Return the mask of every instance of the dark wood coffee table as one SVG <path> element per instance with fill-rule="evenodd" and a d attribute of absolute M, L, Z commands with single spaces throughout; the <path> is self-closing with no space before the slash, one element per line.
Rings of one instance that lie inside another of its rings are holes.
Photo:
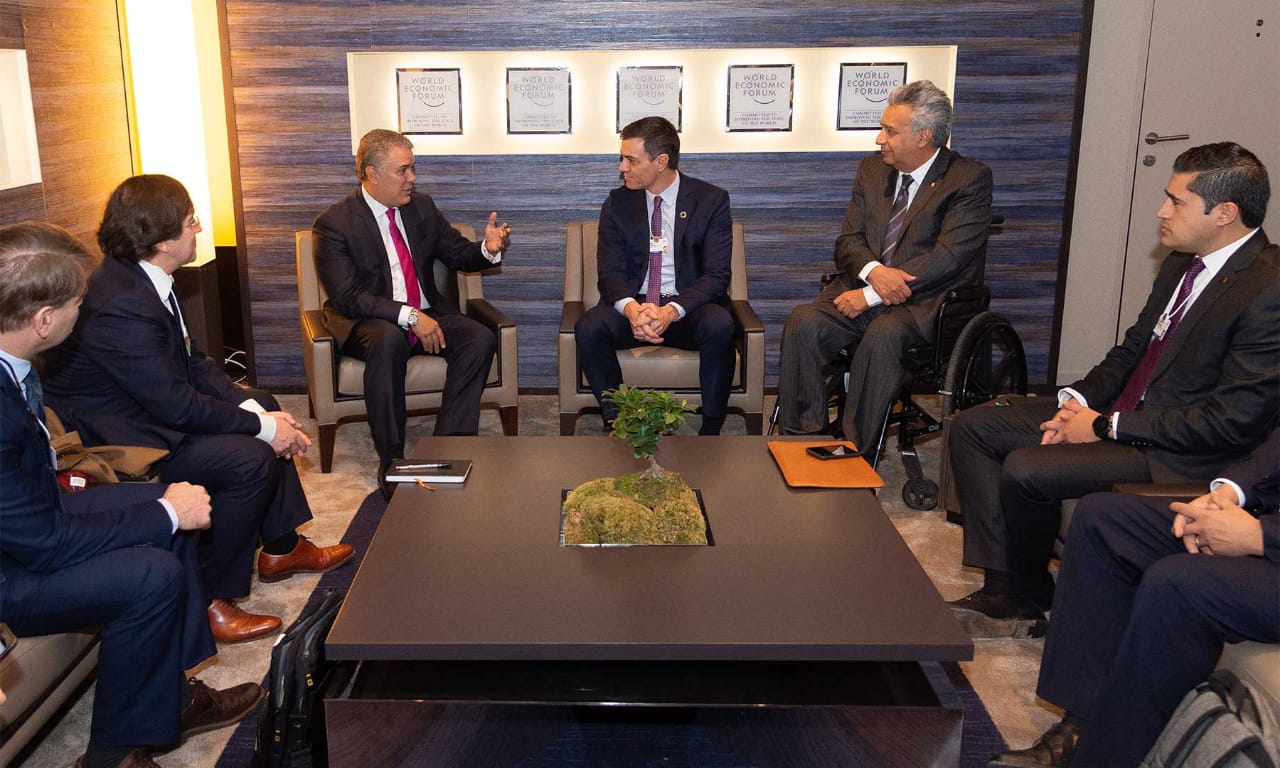
<path fill-rule="evenodd" d="M 467 484 L 430 491 L 402 485 L 385 514 L 326 644 L 329 659 L 362 662 L 352 682 L 327 704 L 331 765 L 517 765 L 569 728 L 614 721 L 609 727 L 710 728 L 745 765 L 954 765 L 959 753 L 960 712 L 941 708 L 916 662 L 971 659 L 973 647 L 870 491 L 787 488 L 761 437 L 665 438 L 658 459 L 702 493 L 715 543 L 704 547 L 564 548 L 557 539 L 561 492 L 589 479 L 643 469 L 621 441 L 604 437 L 430 438 L 417 448 L 417 456 L 471 458 L 475 464 Z"/>

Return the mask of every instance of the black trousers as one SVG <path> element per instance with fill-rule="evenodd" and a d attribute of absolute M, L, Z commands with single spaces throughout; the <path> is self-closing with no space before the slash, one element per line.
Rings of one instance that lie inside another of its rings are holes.
<path fill-rule="evenodd" d="M 135 746 L 169 744 L 178 739 L 180 693 L 183 673 L 216 653 L 197 579 L 195 535 L 180 532 L 173 538 L 171 551 L 152 547 L 126 547 L 101 554 L 52 573 L 31 573 L 12 562 L 6 563 L 6 581 L 3 585 L 3 618 L 20 637 L 49 634 L 102 625 L 90 741 L 102 746 Z M 70 514 L 84 514 L 159 499 L 166 486 L 140 483 L 97 487 L 80 493 L 64 495 L 64 507 Z"/>
<path fill-rule="evenodd" d="M 242 597 L 249 594 L 255 553 L 260 541 L 272 541 L 287 534 L 313 517 L 293 460 L 278 458 L 268 444 L 250 435 L 238 434 L 204 435 L 191 434 L 161 463 L 160 478 L 165 483 L 184 481 L 204 486 L 212 498 L 212 527 L 201 533 L 198 550 L 201 586 L 207 599 Z M 270 394 L 252 389 L 247 393 L 269 411 L 279 410 L 279 404 Z"/>
<path fill-rule="evenodd" d="M 1143 758 L 1186 693 L 1213 672 L 1225 642 L 1245 640 L 1280 643 L 1280 563 L 1260 557 L 1235 557 L 1186 553 L 1181 540 L 1172 536 L 1169 501 L 1109 493 L 1088 496 L 1077 505 L 1069 530 L 1039 676 L 1038 696 L 1085 720 L 1076 765 L 1134 766 Z"/>
<path fill-rule="evenodd" d="M 703 417 L 724 419 L 726 413 L 735 360 L 733 319 L 727 307 L 709 303 L 686 313 L 685 317 L 671 324 L 663 335 L 663 346 L 699 351 L 699 377 Z M 615 351 L 641 346 L 646 343 L 635 339 L 629 321 L 611 305 L 601 303 L 586 311 L 575 326 L 575 336 L 579 363 L 606 420 L 616 417 L 616 407 L 602 400 L 602 392 L 618 387 L 622 383 L 622 373 Z"/>
<path fill-rule="evenodd" d="M 1041 446 L 1039 425 L 1051 418 L 1057 410 L 1056 398 L 1048 397 L 1011 405 L 976 407 L 959 413 L 950 427 L 950 455 L 965 521 L 963 563 L 984 569 L 1036 575 L 1046 570 L 1061 522 L 1061 501 L 1111 489 L 1116 482 L 1146 482 L 1180 479 L 1168 469 L 1154 465 L 1139 448 L 1111 441 Z"/>
<path fill-rule="evenodd" d="M 408 360 L 411 355 L 428 354 L 419 342 L 410 346 L 407 331 L 394 323 L 375 319 L 366 319 L 357 323 L 343 345 L 341 353 L 365 361 L 364 394 L 372 438 L 381 464 L 404 456 L 406 415 L 405 378 Z M 436 418 L 434 435 L 473 435 L 478 432 L 480 399 L 497 347 L 497 338 L 489 328 L 464 314 L 426 310 L 422 312 L 440 324 L 447 346 L 438 354 L 446 361 L 447 369 L 441 407 Z"/>

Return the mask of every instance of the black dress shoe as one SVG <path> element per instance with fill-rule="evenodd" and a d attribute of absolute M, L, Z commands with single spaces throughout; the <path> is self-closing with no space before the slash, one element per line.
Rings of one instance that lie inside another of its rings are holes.
<path fill-rule="evenodd" d="M 966 596 L 948 603 L 956 618 L 973 638 L 1026 637 L 1042 637 L 1047 630 L 1047 621 L 1044 613 L 1033 599 L 999 592 L 984 587 Z"/>
<path fill-rule="evenodd" d="M 388 482 L 386 478 L 386 473 L 392 462 L 386 462 L 379 465 L 376 477 L 377 486 L 385 501 L 389 502 L 394 492 L 396 484 Z"/>
<path fill-rule="evenodd" d="M 1048 729 L 1029 749 L 1007 751 L 996 755 L 988 764 L 988 768 L 1066 768 L 1072 765 L 1079 741 L 1079 732 L 1073 724 L 1064 719 Z"/>

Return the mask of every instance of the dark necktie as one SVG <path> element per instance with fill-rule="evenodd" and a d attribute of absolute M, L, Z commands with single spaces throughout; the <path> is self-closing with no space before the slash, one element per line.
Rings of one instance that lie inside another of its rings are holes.
<path fill-rule="evenodd" d="M 185 329 L 185 325 L 183 321 L 178 302 L 172 289 L 167 299 L 176 330 L 183 338 L 183 346 L 186 353 L 189 357 L 191 348 L 190 338 Z"/>
<path fill-rule="evenodd" d="M 1205 266 L 1202 259 L 1197 256 L 1188 267 L 1184 275 L 1171 309 L 1167 327 L 1159 338 L 1152 338 L 1138 364 L 1129 378 L 1124 389 L 1112 406 L 1113 412 L 1134 411 L 1142 399 L 1150 383 L 1167 342 L 1177 329 L 1186 310 L 1196 277 L 1204 270 Z"/>
<path fill-rule="evenodd" d="M 662 216 L 661 212 L 662 198 L 658 196 L 654 198 L 653 213 L 651 219 L 651 234 L 648 273 L 648 281 L 646 297 L 646 302 L 657 305 L 661 304 L 661 281 L 662 253 L 658 241 L 662 235 Z"/>
<path fill-rule="evenodd" d="M 881 263 L 887 266 L 891 263 L 905 225 L 905 214 L 908 207 L 909 195 L 909 188 L 912 182 L 912 177 L 908 175 L 903 175 L 900 189 L 892 205 L 890 218 L 886 232 L 880 259 Z"/>
<path fill-rule="evenodd" d="M 421 307 L 421 294 L 417 276 L 410 252 L 396 224 L 396 208 L 388 208 L 387 213 L 390 234 L 402 272 L 405 283 L 406 297 L 406 303 L 415 309 Z M 411 327 L 408 331 L 409 341 L 411 346 L 417 338 Z"/>
<path fill-rule="evenodd" d="M 30 410 L 42 424 L 45 423 L 42 386 L 38 374 L 33 366 L 23 380 L 26 401 Z"/>

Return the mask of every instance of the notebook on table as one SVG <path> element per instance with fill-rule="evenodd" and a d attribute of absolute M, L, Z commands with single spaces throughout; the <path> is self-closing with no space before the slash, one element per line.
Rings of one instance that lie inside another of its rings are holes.
<path fill-rule="evenodd" d="M 819 459 L 806 453 L 806 447 L 843 445 L 853 448 L 853 443 L 828 439 L 816 441 L 768 441 L 768 447 L 788 486 L 795 487 L 841 488 L 882 488 L 885 482 L 861 456 L 828 460 Z"/>
<path fill-rule="evenodd" d="M 472 461 L 465 459 L 399 459 L 391 463 L 386 472 L 387 482 L 412 482 L 421 481 L 425 483 L 462 483 L 466 481 L 472 466 Z"/>

